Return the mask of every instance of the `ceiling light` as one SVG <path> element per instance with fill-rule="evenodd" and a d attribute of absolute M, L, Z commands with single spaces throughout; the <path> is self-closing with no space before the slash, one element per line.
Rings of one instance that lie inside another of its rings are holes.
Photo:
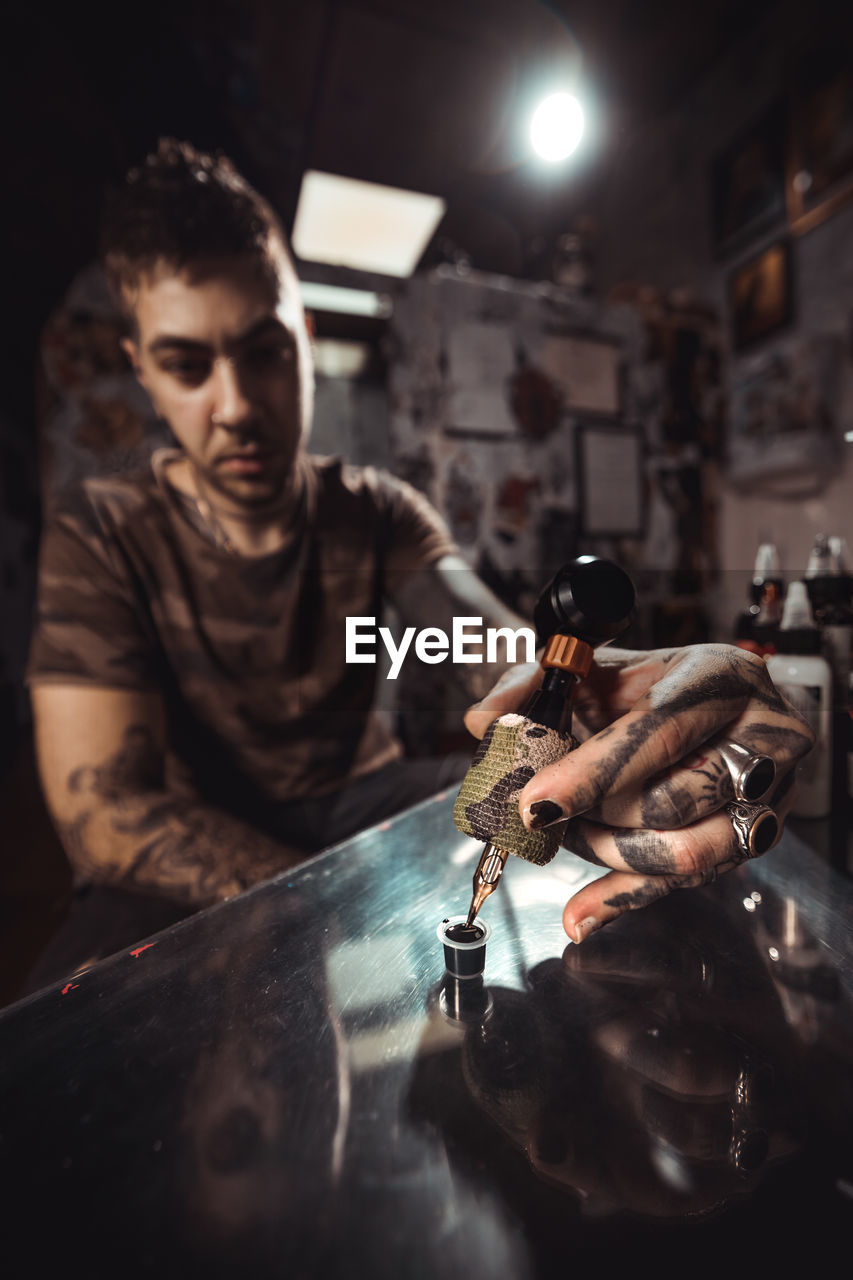
<path fill-rule="evenodd" d="M 531 122 L 530 135 L 533 148 L 540 157 L 551 162 L 557 162 L 566 158 L 575 150 L 580 141 L 584 127 L 584 112 L 578 99 L 569 93 L 554 93 L 542 101 L 534 113 Z"/>
<path fill-rule="evenodd" d="M 445 201 L 437 197 L 315 171 L 307 171 L 303 176 L 292 236 L 293 249 L 302 261 L 320 262 L 400 277 L 412 275 L 445 210 Z"/>
<path fill-rule="evenodd" d="M 360 376 L 368 366 L 371 356 L 371 349 L 366 343 L 326 338 L 315 339 L 313 347 L 315 369 L 319 375 L 331 378 L 355 378 Z"/>
<path fill-rule="evenodd" d="M 300 281 L 300 291 L 303 303 L 306 308 L 313 311 L 325 311 L 341 314 L 385 318 L 392 313 L 391 299 L 386 295 L 381 295 L 376 292 L 320 283 Z"/>

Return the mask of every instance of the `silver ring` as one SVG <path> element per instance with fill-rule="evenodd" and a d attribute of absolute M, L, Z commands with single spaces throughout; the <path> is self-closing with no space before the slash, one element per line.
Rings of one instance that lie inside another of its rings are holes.
<path fill-rule="evenodd" d="M 779 830 L 779 820 L 773 809 L 765 805 L 734 801 L 725 806 L 733 827 L 739 848 L 744 858 L 753 858 L 761 856 L 773 845 Z"/>
<path fill-rule="evenodd" d="M 729 1152 L 729 1161 L 739 1173 L 745 1175 L 756 1172 L 766 1163 L 769 1150 L 769 1138 L 765 1129 L 754 1127 L 750 1127 L 733 1131 Z"/>
<path fill-rule="evenodd" d="M 763 800 L 771 789 L 775 781 L 776 771 L 775 763 L 771 757 L 753 753 L 738 743 L 731 741 L 719 741 L 714 744 L 728 769 L 734 786 L 734 795 L 737 800 L 753 803 Z"/>
<path fill-rule="evenodd" d="M 772 1096 L 775 1085 L 775 1074 L 773 1068 L 766 1062 L 754 1062 L 748 1056 L 741 1060 L 735 1080 L 734 1091 L 735 1106 L 742 1112 L 752 1111 L 768 1103 Z"/>

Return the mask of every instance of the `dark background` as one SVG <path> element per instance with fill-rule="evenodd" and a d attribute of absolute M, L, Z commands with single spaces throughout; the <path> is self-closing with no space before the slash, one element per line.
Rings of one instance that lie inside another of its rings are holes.
<path fill-rule="evenodd" d="M 676 0 L 384 0 L 240 0 L 152 0 L 132 6 L 50 3 L 13 7 L 4 20 L 3 115 L 7 229 L 5 298 L 13 314 L 6 338 L 5 409 L 24 424 L 32 418 L 33 368 L 38 331 L 75 272 L 95 255 L 97 219 L 105 182 L 116 181 L 165 134 L 188 138 L 201 148 L 223 148 L 291 226 L 303 171 L 311 168 L 442 195 L 450 206 L 424 261 L 437 258 L 452 241 L 482 269 L 524 276 L 543 239 L 565 228 L 573 213 L 593 207 L 612 162 L 680 98 L 714 61 L 773 7 L 770 0 L 706 0 L 691 6 Z M 600 103 L 603 135 L 589 162 L 549 171 L 531 162 L 518 124 L 552 73 L 580 69 L 587 93 Z"/>

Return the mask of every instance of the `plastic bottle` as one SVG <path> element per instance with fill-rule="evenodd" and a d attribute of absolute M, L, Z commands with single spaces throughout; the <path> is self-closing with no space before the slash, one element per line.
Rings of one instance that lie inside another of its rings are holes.
<path fill-rule="evenodd" d="M 845 543 L 842 537 L 819 534 L 812 550 L 806 572 L 806 585 L 815 620 L 823 633 L 826 652 L 833 674 L 834 704 L 837 711 L 846 711 L 851 667 L 851 642 L 853 638 L 853 581 L 847 571 L 845 563 Z"/>
<path fill-rule="evenodd" d="M 735 625 L 735 644 L 760 655 L 774 652 L 775 636 L 781 621 L 784 587 L 776 546 L 771 543 L 761 543 L 757 551 L 750 591 L 750 605 L 747 611 L 740 614 Z"/>
<path fill-rule="evenodd" d="M 805 573 L 805 578 L 808 584 L 812 579 L 826 577 L 832 574 L 831 552 L 829 542 L 829 535 L 822 533 L 816 535 Z"/>
<path fill-rule="evenodd" d="M 822 639 L 820 631 L 815 624 L 805 582 L 795 581 L 788 586 L 781 624 L 776 637 L 776 652 L 766 658 L 768 672 L 781 693 L 811 724 L 816 734 L 816 744 L 798 767 L 799 788 L 791 811 L 793 815 L 806 818 L 822 818 L 830 815 L 832 800 L 832 673 L 829 664 L 821 653 Z"/>
<path fill-rule="evenodd" d="M 851 652 L 853 641 L 853 582 L 846 566 L 846 547 L 843 537 L 820 534 L 816 539 L 806 572 L 806 585 L 816 621 L 822 633 L 825 653 L 832 671 L 833 683 L 833 816 L 846 814 L 850 792 L 847 757 L 849 753 Z"/>

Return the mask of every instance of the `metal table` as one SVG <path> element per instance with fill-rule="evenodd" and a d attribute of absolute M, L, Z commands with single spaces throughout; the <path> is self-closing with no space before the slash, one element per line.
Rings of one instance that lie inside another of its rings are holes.
<path fill-rule="evenodd" d="M 600 871 L 565 853 L 544 870 L 511 858 L 501 887 L 483 911 L 492 926 L 484 982 L 443 989 L 444 965 L 435 929 L 442 918 L 466 911 L 478 847 L 452 828 L 452 796 L 439 796 L 229 903 L 210 909 L 9 1008 L 0 1017 L 0 1159 L 4 1173 L 2 1255 L 8 1276 L 229 1277 L 562 1277 L 580 1267 L 653 1265 L 655 1274 L 714 1264 L 737 1276 L 807 1258 L 817 1267 L 853 1226 L 853 958 L 851 885 L 790 834 L 773 854 L 700 891 L 679 894 L 616 922 L 576 949 L 562 933 L 561 909 L 571 892 Z"/>

